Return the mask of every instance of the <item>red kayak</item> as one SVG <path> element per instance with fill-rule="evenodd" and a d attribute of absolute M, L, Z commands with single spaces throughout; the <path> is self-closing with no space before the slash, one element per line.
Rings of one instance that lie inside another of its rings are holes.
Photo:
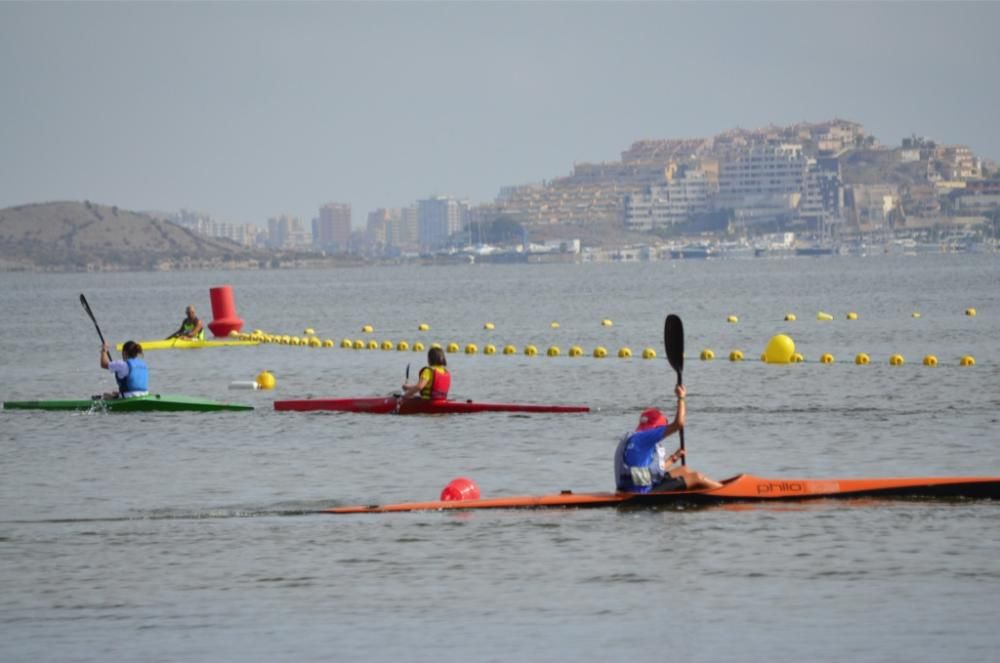
<path fill-rule="evenodd" d="M 573 413 L 590 412 L 589 406 L 541 405 L 510 403 L 492 403 L 450 400 L 399 399 L 390 396 L 335 399 L 274 400 L 274 409 L 280 411 L 335 411 L 380 414 L 458 414 L 484 412 Z"/>
<path fill-rule="evenodd" d="M 670 491 L 641 494 L 633 493 L 574 493 L 570 491 L 538 496 L 521 496 L 448 501 L 435 501 L 337 507 L 322 510 L 327 513 L 342 514 L 404 512 L 434 510 L 460 510 L 617 507 L 683 504 L 715 504 L 731 502 L 763 502 L 767 503 L 813 499 L 854 498 L 959 498 L 1000 499 L 1000 477 L 899 478 L 803 479 L 771 479 L 741 474 L 723 482 L 723 486 L 717 489 Z"/>

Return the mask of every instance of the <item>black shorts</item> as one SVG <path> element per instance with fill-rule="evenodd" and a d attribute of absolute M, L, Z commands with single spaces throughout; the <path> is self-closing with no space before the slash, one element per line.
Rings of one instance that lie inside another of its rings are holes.
<path fill-rule="evenodd" d="M 685 490 L 687 488 L 686 483 L 683 477 L 673 477 L 667 476 L 660 482 L 654 485 L 652 489 L 653 492 L 659 492 Z"/>

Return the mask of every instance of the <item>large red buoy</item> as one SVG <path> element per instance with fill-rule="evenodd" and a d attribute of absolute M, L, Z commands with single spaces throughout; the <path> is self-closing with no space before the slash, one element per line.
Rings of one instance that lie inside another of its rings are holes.
<path fill-rule="evenodd" d="M 231 285 L 217 286 L 210 289 L 210 297 L 213 315 L 213 320 L 207 325 L 215 337 L 228 337 L 232 331 L 240 331 L 244 321 L 237 316 L 234 298 Z"/>
<path fill-rule="evenodd" d="M 480 499 L 480 492 L 477 486 L 470 478 L 460 477 L 452 480 L 442 491 L 440 497 L 440 501 L 456 501 Z"/>

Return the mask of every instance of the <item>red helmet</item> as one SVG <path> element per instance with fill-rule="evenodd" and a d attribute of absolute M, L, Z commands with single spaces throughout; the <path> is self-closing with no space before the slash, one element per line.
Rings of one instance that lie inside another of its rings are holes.
<path fill-rule="evenodd" d="M 638 425 L 635 431 L 642 431 L 661 426 L 666 426 L 668 422 L 663 413 L 657 409 L 650 408 L 643 411 L 640 416 Z"/>

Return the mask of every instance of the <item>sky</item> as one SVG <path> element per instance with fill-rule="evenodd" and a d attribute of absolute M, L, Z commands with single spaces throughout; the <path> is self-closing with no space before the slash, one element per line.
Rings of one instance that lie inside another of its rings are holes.
<path fill-rule="evenodd" d="M 56 200 L 84 200 L 136 210 L 200 210 L 226 222 L 265 224 L 269 217 L 287 212 L 309 223 L 326 202 L 350 202 L 359 229 L 373 208 L 406 206 L 433 195 L 454 195 L 476 204 L 494 199 L 501 188 L 569 175 L 575 162 L 613 161 L 637 139 L 708 137 L 726 130 L 842 118 L 860 122 L 886 145 L 916 133 L 943 143 L 968 144 L 979 156 L 1000 161 L 1000 45 L 1000 3 L 644 2 L 364 2 L 0 3 L 0 207 Z"/>

